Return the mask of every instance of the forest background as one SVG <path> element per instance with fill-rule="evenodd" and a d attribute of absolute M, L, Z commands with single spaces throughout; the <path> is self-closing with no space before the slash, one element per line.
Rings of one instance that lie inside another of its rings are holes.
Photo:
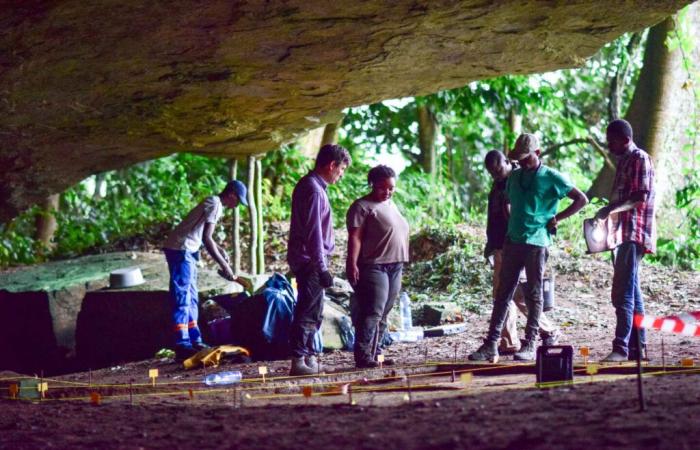
<path fill-rule="evenodd" d="M 329 124 L 259 158 L 234 161 L 180 153 L 120 170 L 97 174 L 29 210 L 8 224 L 0 225 L 0 268 L 106 251 L 137 235 L 157 244 L 174 224 L 207 195 L 219 192 L 233 172 L 244 181 L 260 170 L 258 209 L 227 212 L 220 238 L 230 234 L 235 222 L 240 222 L 238 254 L 244 271 L 256 264 L 255 249 L 276 243 L 269 241 L 269 226 L 289 219 L 291 193 L 296 181 L 313 167 L 313 158 L 321 143 L 336 141 L 350 150 L 354 162 L 340 183 L 329 188 L 336 226 L 343 226 L 347 209 L 352 201 L 368 192 L 366 172 L 379 161 L 400 170 L 394 199 L 416 233 L 426 228 L 447 233 L 461 223 L 484 226 L 487 197 L 492 183 L 482 164 L 487 151 L 509 149 L 520 132 L 533 132 L 541 138 L 544 163 L 564 173 L 594 200 L 582 213 L 563 223 L 556 240 L 570 252 L 581 253 L 585 250 L 581 237 L 582 219 L 592 216 L 609 192 L 615 162 L 606 150 L 604 129 L 609 121 L 618 117 L 628 118 L 635 128 L 635 141 L 652 155 L 657 171 L 659 246 L 651 262 L 697 271 L 700 267 L 700 160 L 698 151 L 700 96 L 700 52 L 697 45 L 700 23 L 697 4 L 646 31 L 625 35 L 607 45 L 579 68 L 532 75 L 513 75 L 475 81 L 461 88 L 422 97 L 403 98 L 348 108 L 341 123 Z M 258 258 L 255 272 L 264 269 Z"/>

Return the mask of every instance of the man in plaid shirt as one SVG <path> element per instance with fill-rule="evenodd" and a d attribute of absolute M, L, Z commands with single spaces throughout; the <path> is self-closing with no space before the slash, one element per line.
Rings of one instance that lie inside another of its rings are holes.
<path fill-rule="evenodd" d="M 633 141 L 633 130 L 627 121 L 619 119 L 611 122 L 607 127 L 606 136 L 610 152 L 617 157 L 618 161 L 610 204 L 597 211 L 595 218 L 599 220 L 609 220 L 609 244 L 613 251 L 614 271 L 611 296 L 616 312 L 616 327 L 612 352 L 602 361 L 607 362 L 617 362 L 636 359 L 637 353 L 645 351 L 645 340 L 644 329 L 640 330 L 641 344 L 632 325 L 634 313 L 644 314 L 644 309 L 639 278 L 639 268 L 644 254 L 656 252 L 656 227 L 654 215 L 654 169 L 650 156 L 643 150 L 638 148 Z"/>

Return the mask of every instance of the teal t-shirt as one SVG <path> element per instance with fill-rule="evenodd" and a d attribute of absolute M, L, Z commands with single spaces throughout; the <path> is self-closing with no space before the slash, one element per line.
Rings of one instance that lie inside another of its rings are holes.
<path fill-rule="evenodd" d="M 556 170 L 541 165 L 536 171 L 519 169 L 512 172 L 508 179 L 506 190 L 511 206 L 511 212 L 508 224 L 507 235 L 511 242 L 528 244 L 546 247 L 551 244 L 551 238 L 545 224 L 557 213 L 559 200 L 565 197 L 571 190 L 573 186 L 568 179 Z"/>

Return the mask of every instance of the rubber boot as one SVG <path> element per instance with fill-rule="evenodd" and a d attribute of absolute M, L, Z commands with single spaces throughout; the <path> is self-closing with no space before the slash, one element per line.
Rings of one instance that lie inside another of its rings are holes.
<path fill-rule="evenodd" d="M 290 376 L 313 375 L 317 373 L 306 365 L 304 357 L 294 357 L 291 362 Z"/>

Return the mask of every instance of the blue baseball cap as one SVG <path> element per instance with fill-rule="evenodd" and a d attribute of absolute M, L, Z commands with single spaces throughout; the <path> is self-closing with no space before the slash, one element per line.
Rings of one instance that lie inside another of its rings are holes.
<path fill-rule="evenodd" d="M 227 193 L 232 191 L 236 193 L 239 199 L 239 202 L 245 206 L 248 206 L 247 195 L 247 188 L 245 184 L 237 180 L 232 180 L 227 183 L 225 190 Z"/>

